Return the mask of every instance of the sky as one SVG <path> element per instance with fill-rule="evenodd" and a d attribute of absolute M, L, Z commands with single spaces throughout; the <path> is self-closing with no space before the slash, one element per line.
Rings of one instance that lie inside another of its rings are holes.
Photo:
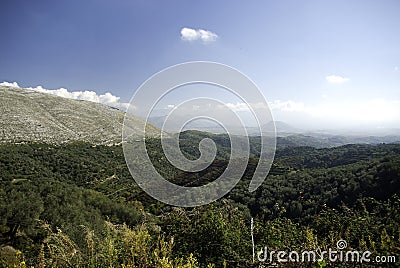
<path fill-rule="evenodd" d="M 137 88 L 151 76 L 169 66 L 189 61 L 214 61 L 231 66 L 241 71 L 255 82 L 269 103 L 274 118 L 301 128 L 400 128 L 400 2 L 396 0 L 372 1 L 368 0 L 286 1 L 176 1 L 128 0 L 106 1 L 34 1 L 6 0 L 1 2 L 0 31 L 0 81 L 72 98 L 86 99 L 124 108 Z M 230 107 L 241 109 L 243 103 L 233 98 L 225 98 Z M 164 104 L 166 109 L 180 101 L 172 96 Z M 188 96 L 196 89 L 190 86 Z"/>

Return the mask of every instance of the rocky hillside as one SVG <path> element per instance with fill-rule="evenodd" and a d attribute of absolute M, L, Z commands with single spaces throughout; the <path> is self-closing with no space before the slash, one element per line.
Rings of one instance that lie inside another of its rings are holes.
<path fill-rule="evenodd" d="M 0 87 L 0 142 L 16 142 L 33 141 L 51 143 L 61 143 L 73 141 L 85 141 L 97 144 L 113 144 L 121 142 L 122 129 L 122 125 L 125 113 L 121 110 L 97 103 L 85 101 L 74 100 L 37 92 L 31 90 L 9 87 Z M 151 136 L 157 136 L 160 134 L 157 128 L 150 126 L 145 134 Z M 132 120 L 139 122 L 142 120 L 132 116 Z M 135 126 L 134 122 L 129 126 Z M 139 134 L 139 130 L 135 130 Z"/>

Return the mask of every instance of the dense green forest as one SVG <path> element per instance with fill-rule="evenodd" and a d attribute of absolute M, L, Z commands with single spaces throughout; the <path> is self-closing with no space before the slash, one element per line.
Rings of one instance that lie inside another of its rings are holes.
<path fill-rule="evenodd" d="M 253 193 L 248 192 L 248 186 L 258 161 L 259 139 L 251 138 L 251 155 L 246 172 L 236 187 L 221 200 L 205 206 L 187 209 L 168 206 L 151 198 L 136 185 L 126 166 L 121 146 L 97 146 L 80 142 L 58 145 L 32 143 L 0 145 L 0 248 L 1 265 L 7 267 L 257 267 L 267 267 L 268 263 L 253 263 L 250 223 L 254 217 L 254 237 L 256 254 L 266 246 L 272 250 L 294 250 L 335 248 L 337 240 L 346 239 L 349 249 L 371 251 L 374 255 L 395 256 L 397 263 L 380 264 L 383 268 L 400 264 L 400 144 L 348 145 L 331 148 L 318 148 L 307 146 L 299 146 L 283 140 L 279 141 L 273 166 L 265 182 Z M 215 139 L 219 155 L 207 169 L 198 173 L 181 172 L 170 165 L 162 154 L 159 140 L 147 140 L 147 147 L 156 168 L 174 183 L 193 186 L 202 185 L 215 179 L 227 166 L 230 149 L 228 136 L 195 132 L 181 133 L 181 148 L 188 157 L 198 158 L 198 142 L 205 137 Z M 354 267 L 357 263 L 331 263 L 327 262 L 303 263 L 304 267 Z M 299 267 L 300 263 L 293 263 L 291 267 Z"/>

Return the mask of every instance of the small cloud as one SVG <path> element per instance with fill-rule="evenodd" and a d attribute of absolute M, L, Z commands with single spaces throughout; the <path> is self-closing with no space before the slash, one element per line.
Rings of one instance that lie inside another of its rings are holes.
<path fill-rule="evenodd" d="M 225 104 L 227 108 L 231 109 L 229 110 L 238 111 L 249 111 L 249 107 L 248 104 L 242 102 L 242 103 L 237 102 L 236 104 L 234 103 L 227 103 Z"/>
<path fill-rule="evenodd" d="M 94 91 L 70 91 L 66 88 L 52 89 L 46 89 L 41 86 L 35 87 L 29 87 L 25 88 L 25 89 L 48 94 L 55 95 L 61 97 L 78 100 L 82 100 L 94 102 L 103 104 L 114 107 L 126 109 L 129 105 L 128 103 L 122 103 L 119 101 L 121 97 L 115 96 L 108 92 L 104 94 L 98 94 Z M 9 87 L 20 88 L 16 82 L 9 83 L 11 82 L 1 82 L 0 86 L 5 86 Z"/>
<path fill-rule="evenodd" d="M 198 31 L 200 35 L 201 40 L 206 43 L 217 41 L 215 40 L 218 38 L 217 34 L 214 33 L 210 31 L 200 29 L 199 31 L 198 29 Z"/>
<path fill-rule="evenodd" d="M 182 28 L 181 31 L 181 39 L 187 41 L 194 41 L 198 39 L 199 39 L 199 34 L 196 30 L 188 28 Z"/>
<path fill-rule="evenodd" d="M 303 111 L 305 110 L 305 106 L 304 103 L 300 102 L 296 102 L 291 100 L 285 101 L 276 100 L 272 102 L 269 102 L 269 107 L 270 105 L 271 110 L 278 110 L 288 112 L 298 112 Z"/>
<path fill-rule="evenodd" d="M 397 66 L 395 66 L 394 69 L 395 72 L 399 71 L 399 67 Z"/>
<path fill-rule="evenodd" d="M 261 102 L 257 103 L 246 103 L 242 102 L 230 103 L 229 102 L 217 106 L 218 109 L 228 109 L 235 112 L 250 112 L 252 108 L 253 109 L 265 109 L 269 108 L 265 105 L 266 104 Z"/>
<path fill-rule="evenodd" d="M 325 77 L 328 82 L 334 84 L 341 84 L 349 81 L 351 79 L 349 78 L 348 78 L 336 75 L 330 75 Z"/>
<path fill-rule="evenodd" d="M 201 40 L 205 43 L 210 43 L 216 41 L 218 37 L 218 35 L 210 31 L 201 29 L 195 30 L 197 29 L 187 28 L 185 27 L 181 29 L 181 38 L 182 40 L 192 42 L 192 41 Z"/>
<path fill-rule="evenodd" d="M 17 82 L 13 82 L 11 83 L 9 82 L 5 81 L 1 83 L 0 82 L 0 86 L 10 87 L 19 88 L 19 86 Z"/>

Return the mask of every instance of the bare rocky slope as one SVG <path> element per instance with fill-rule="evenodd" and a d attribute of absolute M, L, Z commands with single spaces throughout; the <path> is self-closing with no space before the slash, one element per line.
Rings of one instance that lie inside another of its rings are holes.
<path fill-rule="evenodd" d="M 9 87 L 0 86 L 0 142 L 31 142 L 62 143 L 74 141 L 85 141 L 96 144 L 115 144 L 121 142 L 123 122 L 125 113 L 121 110 L 97 103 L 86 101 L 74 100 L 37 92 L 31 90 Z M 160 130 L 152 126 L 148 126 L 146 132 L 146 136 L 155 137 L 160 135 Z M 135 122 L 144 122 L 137 117 L 129 116 L 133 122 L 128 125 L 135 127 Z M 140 134 L 139 128 L 130 132 Z"/>

